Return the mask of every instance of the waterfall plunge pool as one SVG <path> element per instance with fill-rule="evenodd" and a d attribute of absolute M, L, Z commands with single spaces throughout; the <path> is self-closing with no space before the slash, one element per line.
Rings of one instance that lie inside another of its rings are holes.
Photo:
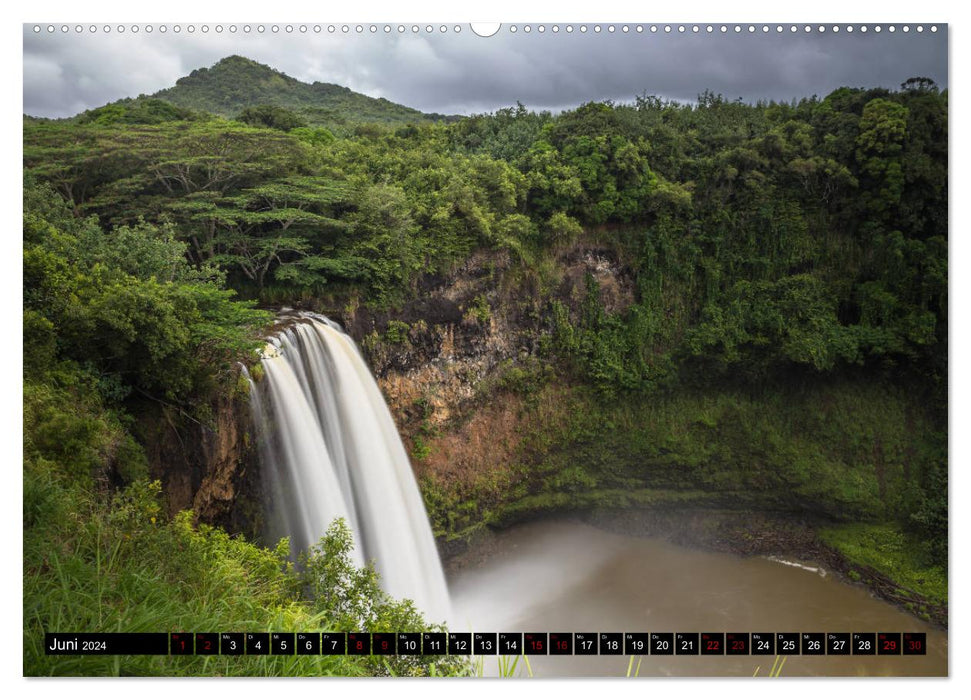
<path fill-rule="evenodd" d="M 822 571 L 761 557 L 744 557 L 685 548 L 656 538 L 614 534 L 570 518 L 555 518 L 518 525 L 497 533 L 478 562 L 453 572 L 448 579 L 454 613 L 453 631 L 507 632 L 926 632 L 927 656 L 787 656 L 781 676 L 947 676 L 947 633 L 870 595 L 863 587 L 846 584 Z M 767 675 L 775 657 L 749 655 L 741 656 L 639 656 L 639 676 L 738 676 Z M 574 656 L 530 656 L 529 663 L 535 677 L 574 676 L 626 676 L 630 659 L 626 656 Z M 484 675 L 497 674 L 496 657 L 486 657 Z M 516 672 L 527 673 L 520 662 Z"/>

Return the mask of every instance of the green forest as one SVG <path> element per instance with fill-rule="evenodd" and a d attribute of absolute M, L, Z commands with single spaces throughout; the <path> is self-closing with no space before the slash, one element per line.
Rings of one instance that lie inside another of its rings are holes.
<path fill-rule="evenodd" d="M 479 386 L 481 405 L 516 399 L 525 439 L 499 484 L 472 478 L 462 486 L 423 472 L 420 481 L 437 536 L 449 540 L 532 512 L 599 506 L 724 502 L 820 517 L 830 525 L 821 534 L 830 545 L 935 604 L 947 604 L 948 97 L 930 79 L 912 78 L 895 90 L 848 88 L 790 103 L 730 101 L 709 91 L 688 105 L 641 94 L 626 103 L 591 102 L 555 115 L 517 106 L 463 118 L 428 115 L 327 84 L 308 85 L 235 56 L 180 80 L 176 87 L 57 120 L 24 117 L 23 258 L 24 343 L 24 672 L 28 675 L 322 675 L 453 675 L 472 670 L 445 658 L 316 657 L 312 667 L 276 657 L 44 657 L 43 630 L 168 631 L 220 628 L 287 630 L 306 628 L 430 629 L 419 610 L 384 596 L 372 567 L 357 570 L 347 561 L 348 532 L 338 524 L 295 568 L 285 543 L 265 543 L 169 508 L 145 441 L 145 422 L 164 414 L 186 425 L 211 425 L 219 400 L 246 401 L 238 364 L 254 367 L 274 310 L 285 305 L 343 314 L 363 310 L 382 320 L 377 334 L 356 340 L 370 353 L 405 343 L 417 320 L 404 317 L 437 283 L 460 276 L 476 256 L 505 262 L 491 274 L 492 288 L 462 307 L 469 324 L 513 316 L 529 347 L 502 359 L 497 375 Z M 582 294 L 561 294 L 563 255 L 593 249 L 621 270 L 630 287 L 622 304 L 605 304 L 603 284 L 589 273 L 579 282 Z M 410 436 L 412 459 L 420 467 L 436 444 L 430 431 Z"/>

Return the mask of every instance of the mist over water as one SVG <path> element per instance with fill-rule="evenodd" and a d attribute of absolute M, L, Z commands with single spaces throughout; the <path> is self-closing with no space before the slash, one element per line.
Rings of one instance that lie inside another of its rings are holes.
<path fill-rule="evenodd" d="M 271 537 L 290 536 L 292 552 L 301 551 L 317 542 L 335 518 L 343 517 L 352 529 L 355 543 L 353 558 L 357 566 L 374 559 L 384 590 L 394 598 L 413 600 L 428 622 L 440 623 L 450 618 L 449 596 L 428 518 L 405 450 L 379 389 L 353 341 L 334 324 L 321 317 L 305 314 L 269 342 L 261 359 L 266 381 L 251 384 L 251 405 L 257 430 L 269 503 Z"/>
<path fill-rule="evenodd" d="M 947 675 L 947 633 L 875 598 L 862 587 L 849 585 L 824 572 L 758 557 L 743 557 L 684 548 L 659 539 L 612 534 L 570 519 L 552 519 L 513 527 L 497 534 L 486 559 L 451 576 L 455 631 L 508 632 L 927 632 L 928 656 L 788 656 L 781 676 Z M 775 659 L 771 656 L 640 656 L 639 676 L 738 676 L 767 675 Z M 531 656 L 529 660 L 534 676 L 625 676 L 630 662 L 628 656 Z M 495 657 L 485 663 L 485 673 L 496 674 Z"/>

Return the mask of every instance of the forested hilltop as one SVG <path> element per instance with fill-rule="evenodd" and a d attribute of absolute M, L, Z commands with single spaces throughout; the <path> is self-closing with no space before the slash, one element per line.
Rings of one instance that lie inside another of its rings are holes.
<path fill-rule="evenodd" d="M 327 311 L 348 326 L 375 368 L 408 445 L 436 533 L 447 543 L 540 511 L 600 508 L 738 508 L 809 519 L 822 540 L 858 567 L 856 576 L 887 575 L 914 611 L 940 620 L 947 593 L 947 94 L 925 78 L 910 79 L 897 90 L 845 88 L 794 103 L 744 104 L 707 93 L 688 105 L 642 96 L 627 104 L 592 102 L 553 116 L 518 106 L 447 123 L 387 102 L 380 117 L 332 86 L 298 86 L 276 77 L 239 93 L 206 92 L 218 70 L 259 66 L 235 56 L 152 97 L 118 102 L 68 120 L 24 119 L 25 672 L 112 672 L 97 659 L 53 670 L 38 650 L 43 628 L 161 630 L 235 626 L 233 618 L 205 623 L 211 609 L 252 616 L 258 626 L 292 627 L 293 620 L 333 620 L 349 603 L 328 599 L 272 554 L 173 511 L 173 487 L 151 431 L 168 420 L 179 433 L 217 425 L 226 402 L 246 403 L 237 363 L 255 365 L 260 336 L 281 304 Z M 357 614 L 374 614 L 390 630 L 407 615 L 392 600 L 373 607 L 374 581 L 348 567 L 337 531 L 316 562 L 360 583 Z M 127 672 L 196 673 L 199 668 L 175 659 L 132 660 Z M 341 121 L 313 117 L 312 94 L 344 95 Z M 261 665 L 219 667 L 225 673 L 281 673 L 274 659 Z M 221 526 L 255 531 L 259 514 L 253 514 Z M 354 664 L 316 672 L 389 672 Z"/>
<path fill-rule="evenodd" d="M 324 126 L 337 133 L 344 133 L 355 126 L 368 123 L 401 124 L 456 120 L 460 117 L 426 113 L 380 98 L 373 98 L 332 83 L 305 83 L 272 68 L 243 57 L 234 55 L 224 58 L 212 66 L 200 68 L 179 79 L 175 85 L 148 96 L 124 99 L 77 115 L 73 120 L 78 123 L 112 124 L 119 121 L 131 123 L 158 123 L 172 118 L 199 119 L 211 115 L 288 130 L 299 127 Z"/>

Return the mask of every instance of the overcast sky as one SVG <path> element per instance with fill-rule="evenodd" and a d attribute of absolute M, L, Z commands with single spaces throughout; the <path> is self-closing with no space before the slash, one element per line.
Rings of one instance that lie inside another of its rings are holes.
<path fill-rule="evenodd" d="M 691 102 L 705 89 L 747 101 L 766 99 L 783 100 L 825 94 L 840 86 L 895 88 L 910 76 L 928 76 L 944 88 L 947 84 L 947 26 L 935 32 L 897 31 L 848 31 L 817 33 L 777 31 L 749 33 L 747 24 L 739 35 L 730 27 L 728 33 L 686 30 L 652 34 L 647 24 L 641 34 L 631 24 L 629 33 L 604 30 L 566 33 L 564 24 L 555 35 L 548 24 L 545 33 L 509 30 L 509 24 L 489 39 L 476 36 L 463 24 L 461 32 L 410 32 L 385 34 L 380 24 L 376 33 L 328 33 L 326 24 L 318 35 L 310 24 L 303 35 L 296 24 L 292 34 L 281 31 L 244 34 L 240 23 L 232 34 L 227 23 L 219 34 L 211 23 L 208 33 L 172 30 L 146 32 L 144 23 L 138 32 L 97 29 L 48 33 L 46 25 L 36 34 L 32 24 L 24 25 L 24 114 L 62 118 L 125 97 L 149 94 L 174 84 L 179 77 L 235 53 L 266 64 L 300 80 L 336 83 L 371 96 L 384 98 L 428 112 L 462 114 L 489 111 L 520 101 L 532 109 L 562 109 L 592 100 L 630 101 L 642 93 Z"/>

